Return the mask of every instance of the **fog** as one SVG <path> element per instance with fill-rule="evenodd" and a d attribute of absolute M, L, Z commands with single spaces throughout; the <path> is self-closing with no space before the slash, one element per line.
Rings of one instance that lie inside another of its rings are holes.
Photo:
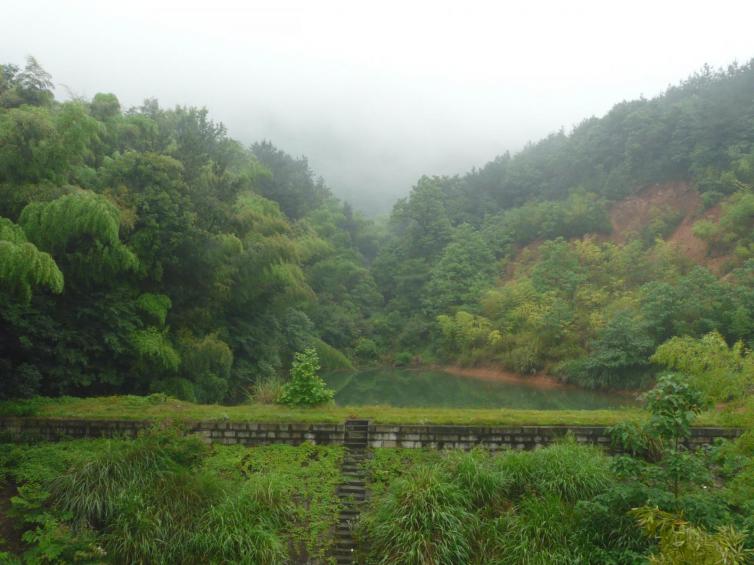
<path fill-rule="evenodd" d="M 657 94 L 707 63 L 715 67 L 754 57 L 754 37 L 751 27 L 754 5 L 750 1 L 682 2 L 635 1 L 631 2 L 440 2 L 315 2 L 311 1 L 243 2 L 137 1 L 123 2 L 11 0 L 2 4 L 1 61 L 19 64 L 31 53 L 53 76 L 59 97 L 115 92 L 124 107 L 140 104 L 145 97 L 157 97 L 163 106 L 184 105 L 207 106 L 213 118 L 225 123 L 231 135 L 247 144 L 265 138 L 293 155 L 306 155 L 316 173 L 323 176 L 335 193 L 370 214 L 386 212 L 397 197 L 405 195 L 421 174 L 460 174 L 508 150 L 514 152 L 550 132 L 570 128 L 588 116 L 604 114 L 616 101 Z"/>

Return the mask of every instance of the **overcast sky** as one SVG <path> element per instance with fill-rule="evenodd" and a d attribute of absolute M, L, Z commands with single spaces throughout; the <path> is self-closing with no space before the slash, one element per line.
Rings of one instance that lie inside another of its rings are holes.
<path fill-rule="evenodd" d="M 248 143 L 266 138 L 291 154 L 308 156 L 312 167 L 337 192 L 371 213 L 386 211 L 397 196 L 405 195 L 421 174 L 460 174 L 508 150 L 517 151 L 527 142 L 564 127 L 568 130 L 586 117 L 604 114 L 614 103 L 642 95 L 652 97 L 706 64 L 718 66 L 754 58 L 754 1 L 540 1 L 450 2 L 285 0 L 249 1 L 75 1 L 5 0 L 1 8 L 0 61 L 19 63 L 30 53 L 52 74 L 62 98 L 66 90 L 89 97 L 100 91 L 115 92 L 125 108 L 139 103 L 146 97 L 157 97 L 164 107 L 177 104 L 207 106 L 213 118 L 225 123 L 233 137 Z"/>

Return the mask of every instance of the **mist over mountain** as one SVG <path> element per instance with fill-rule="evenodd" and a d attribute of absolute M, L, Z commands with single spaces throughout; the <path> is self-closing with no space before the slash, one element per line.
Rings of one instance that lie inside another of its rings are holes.
<path fill-rule="evenodd" d="M 33 54 L 54 77 L 57 95 L 64 100 L 69 92 L 87 97 L 103 91 L 116 92 L 124 108 L 140 105 L 145 97 L 156 97 L 165 108 L 177 104 L 209 108 L 212 119 L 225 123 L 233 137 L 246 144 L 268 139 L 294 156 L 307 156 L 315 174 L 323 176 L 335 192 L 369 215 L 389 212 L 397 197 L 406 195 L 421 175 L 462 174 L 507 151 L 516 152 L 526 144 L 562 128 L 568 131 L 587 117 L 604 115 L 617 101 L 654 96 L 707 63 L 715 67 L 748 60 L 753 48 L 747 23 L 751 10 L 746 2 L 732 2 L 728 10 L 710 11 L 705 3 L 655 3 L 644 0 L 621 12 L 620 21 L 599 2 L 560 3 L 543 1 L 510 4 L 433 2 L 386 2 L 368 8 L 341 1 L 322 5 L 292 0 L 270 4 L 229 2 L 131 2 L 127 10 L 102 2 L 74 2 L 63 11 L 42 0 L 7 5 L 3 19 L 15 22 L 0 34 L 0 49 L 6 61 L 20 61 Z"/>

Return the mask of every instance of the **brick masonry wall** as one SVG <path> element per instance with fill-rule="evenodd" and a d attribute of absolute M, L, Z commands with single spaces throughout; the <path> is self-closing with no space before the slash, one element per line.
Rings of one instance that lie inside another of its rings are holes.
<path fill-rule="evenodd" d="M 610 439 L 607 426 L 522 426 L 500 427 L 432 425 L 384 425 L 374 424 L 369 426 L 369 446 L 375 448 L 390 447 L 450 449 L 468 449 L 479 446 L 490 450 L 513 449 L 531 449 L 548 444 L 570 433 L 579 442 L 609 447 Z M 183 424 L 187 432 L 200 434 L 207 442 L 225 444 L 242 444 L 248 446 L 272 444 L 287 444 L 296 445 L 307 441 L 325 445 L 340 445 L 344 444 L 345 424 L 315 424 L 197 421 Z M 115 437 L 134 438 L 139 431 L 155 424 L 153 421 L 25 418 L 7 418 L 0 418 L 0 440 L 23 441 L 54 441 L 75 438 Z M 689 444 L 694 447 L 711 444 L 718 438 L 732 439 L 740 435 L 741 430 L 730 428 L 693 428 Z"/>

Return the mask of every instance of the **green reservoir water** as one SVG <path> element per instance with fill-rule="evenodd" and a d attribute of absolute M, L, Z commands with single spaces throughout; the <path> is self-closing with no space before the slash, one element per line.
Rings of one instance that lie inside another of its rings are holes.
<path fill-rule="evenodd" d="M 336 405 L 349 406 L 382 404 L 398 407 L 498 408 L 545 409 L 599 409 L 623 406 L 632 403 L 629 398 L 572 387 L 568 387 L 545 390 L 530 385 L 492 382 L 479 379 L 458 376 L 435 370 L 382 368 L 350 372 L 342 372 L 323 375 L 324 379 L 330 387 L 336 391 L 335 398 Z"/>

